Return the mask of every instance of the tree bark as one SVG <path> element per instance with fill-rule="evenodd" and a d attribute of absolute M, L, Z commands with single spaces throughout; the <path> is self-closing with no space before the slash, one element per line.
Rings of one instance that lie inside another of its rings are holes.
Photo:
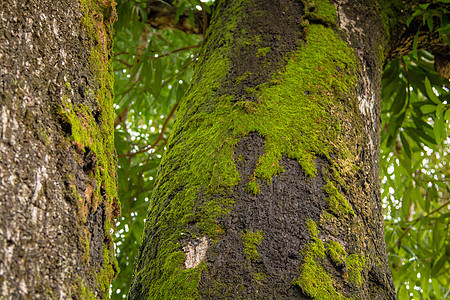
<path fill-rule="evenodd" d="M 116 198 L 115 159 L 113 139 L 113 81 L 110 59 L 111 41 L 111 25 L 115 18 L 113 1 L 106 0 L 99 4 L 95 1 L 57 0 L 21 1 L 5 0 L 0 3 L 0 92 L 1 118 L 0 131 L 0 299 L 99 299 L 108 297 L 110 281 L 117 271 L 112 242 L 112 219 L 118 212 L 118 203 Z"/>
<path fill-rule="evenodd" d="M 217 1 L 195 72 L 193 83 L 179 107 L 175 127 L 160 167 L 156 186 L 151 199 L 146 225 L 129 295 L 130 299 L 394 299 L 395 292 L 387 262 L 384 239 L 379 182 L 380 78 L 384 60 L 392 46 L 388 37 L 390 27 L 383 22 L 383 7 L 376 1 L 371 2 L 337 1 L 332 5 L 328 1 L 262 0 L 240 1 Z"/>

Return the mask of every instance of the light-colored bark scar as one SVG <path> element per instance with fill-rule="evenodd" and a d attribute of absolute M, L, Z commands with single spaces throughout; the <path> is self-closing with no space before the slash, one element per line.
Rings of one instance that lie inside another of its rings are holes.
<path fill-rule="evenodd" d="M 339 29 L 347 34 L 347 42 L 350 47 L 354 47 L 356 55 L 361 63 L 360 78 L 361 88 L 358 92 L 358 106 L 362 115 L 364 115 L 369 122 L 366 126 L 367 135 L 369 138 L 368 145 L 371 150 L 375 149 L 374 142 L 372 138 L 371 130 L 377 127 L 377 114 L 375 110 L 376 97 L 374 90 L 376 89 L 368 74 L 370 67 L 368 67 L 364 57 L 364 50 L 354 46 L 352 43 L 350 36 L 357 38 L 360 44 L 364 44 L 366 34 L 363 29 L 359 27 L 356 21 L 352 20 L 347 17 L 343 8 L 345 4 L 349 2 L 348 0 L 340 0 L 335 6 L 338 13 L 338 19 Z"/>
<path fill-rule="evenodd" d="M 185 265 L 186 268 L 194 268 L 198 266 L 201 261 L 205 258 L 208 247 L 208 241 L 206 237 L 202 237 L 202 238 L 197 240 L 188 242 L 187 244 L 183 246 L 183 250 L 184 250 L 186 256 Z"/>

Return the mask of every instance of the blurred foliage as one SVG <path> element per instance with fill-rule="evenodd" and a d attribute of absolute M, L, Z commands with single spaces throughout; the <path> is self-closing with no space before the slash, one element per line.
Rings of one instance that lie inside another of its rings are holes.
<path fill-rule="evenodd" d="M 386 222 L 386 241 L 390 264 L 399 299 L 445 299 L 449 294 L 449 263 L 450 247 L 449 238 L 450 174 L 449 161 L 450 155 L 448 146 L 450 142 L 448 135 L 450 115 L 450 104 L 449 81 L 441 77 L 433 70 L 433 55 L 423 51 L 418 53 L 418 60 L 414 59 L 414 54 L 390 62 L 383 73 L 382 114 L 383 119 L 380 169 L 384 214 Z"/>
<path fill-rule="evenodd" d="M 450 178 L 449 157 L 450 81 L 441 77 L 433 70 L 433 55 L 424 51 L 414 51 L 412 55 L 390 62 L 386 67 L 383 75 L 382 106 L 382 127 L 380 163 L 383 208 L 386 222 L 386 241 L 390 264 L 399 299 L 444 299 L 450 295 L 449 282 L 449 261 L 450 251 L 449 234 Z M 117 221 L 116 252 L 121 271 L 111 285 L 111 299 L 125 299 L 132 275 L 134 261 L 144 226 L 148 202 L 167 139 L 170 134 L 177 104 L 189 86 L 192 75 L 192 67 L 196 60 L 202 37 L 171 30 L 155 30 L 146 25 L 146 1 L 134 1 L 120 0 L 117 7 L 119 19 L 115 26 L 115 50 L 114 61 L 116 102 L 116 148 L 118 156 L 118 172 L 119 194 L 122 205 L 122 215 Z M 192 17 L 195 10 L 210 10 L 208 1 L 190 0 L 171 1 L 178 7 L 176 15 L 185 14 Z M 430 29 L 429 14 L 437 14 L 443 11 L 433 6 L 434 11 L 427 11 L 428 6 L 417 7 L 414 18 L 422 18 Z M 448 37 L 448 19 L 441 14 L 435 19 L 440 21 L 436 28 L 443 37 Z"/>

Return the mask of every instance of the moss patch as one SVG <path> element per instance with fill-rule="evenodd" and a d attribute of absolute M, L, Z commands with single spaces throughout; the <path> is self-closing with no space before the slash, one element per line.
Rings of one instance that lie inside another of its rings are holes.
<path fill-rule="evenodd" d="M 257 57 L 266 56 L 267 54 L 271 49 L 270 47 L 264 47 L 266 48 L 261 48 L 257 50 Z"/>
<path fill-rule="evenodd" d="M 359 288 L 360 287 L 364 284 L 364 280 L 362 276 L 362 272 L 365 265 L 366 260 L 364 256 L 362 255 L 355 254 L 351 254 L 346 258 L 346 262 L 348 270 L 348 282 L 354 285 Z"/>
<path fill-rule="evenodd" d="M 306 223 L 311 234 L 312 242 L 305 246 L 300 253 L 303 257 L 303 262 L 300 268 L 300 275 L 292 284 L 299 286 L 303 292 L 314 299 L 348 299 L 336 291 L 334 287 L 334 283 L 332 279 L 321 265 L 322 260 L 326 258 L 325 251 L 325 247 L 322 241 L 317 236 L 318 233 L 317 226 L 314 221 L 310 220 Z"/>
<path fill-rule="evenodd" d="M 255 261 L 259 259 L 259 255 L 257 250 L 257 246 L 261 244 L 263 237 L 262 231 L 253 232 L 249 230 L 242 234 L 242 237 L 244 246 L 244 250 L 246 257 L 250 260 Z"/>
<path fill-rule="evenodd" d="M 340 217 L 348 214 L 354 216 L 354 212 L 352 208 L 348 202 L 344 197 L 338 190 L 331 181 L 327 181 L 329 182 L 324 186 L 324 191 L 329 195 L 326 199 L 331 211 L 336 215 Z"/>
<path fill-rule="evenodd" d="M 303 18 L 304 20 L 308 20 L 308 22 L 312 22 L 321 23 L 327 26 L 331 27 L 336 26 L 336 11 L 333 5 L 327 0 L 304 0 L 303 2 L 305 6 L 305 14 Z"/>
<path fill-rule="evenodd" d="M 335 241 L 329 240 L 327 243 L 326 248 L 326 252 L 327 254 L 335 264 L 339 266 L 343 264 L 344 264 L 345 260 L 347 254 L 341 245 Z"/>
<path fill-rule="evenodd" d="M 106 297 L 109 293 L 109 286 L 118 269 L 115 259 L 111 233 L 112 221 L 119 213 L 120 205 L 117 198 L 116 173 L 116 165 L 114 145 L 114 112 L 113 107 L 114 93 L 113 84 L 114 78 L 111 58 L 113 24 L 116 18 L 115 11 L 115 2 L 111 0 L 100 1 L 79 0 L 84 16 L 82 24 L 90 38 L 83 40 L 89 48 L 90 56 L 89 76 L 90 87 L 86 94 L 91 98 L 82 103 L 76 103 L 67 96 L 62 96 L 59 113 L 70 127 L 72 145 L 79 154 L 78 158 L 83 170 L 88 178 L 84 184 L 82 193 L 76 190 L 79 186 L 73 186 L 75 198 L 77 202 L 80 222 L 87 226 L 87 215 L 91 212 L 96 212 L 98 207 L 105 213 L 101 232 L 105 234 L 91 239 L 99 239 L 98 243 L 103 243 L 103 260 L 93 262 L 88 260 L 91 265 L 102 264 L 99 268 L 95 270 L 96 274 L 98 287 Z M 87 232 L 84 238 L 86 256 L 89 256 L 89 241 Z M 73 93 L 71 84 L 66 81 L 64 86 L 66 95 Z M 88 298 L 91 293 L 86 286 L 82 291 L 83 297 Z M 75 180 L 73 177 L 69 179 L 72 185 Z"/>

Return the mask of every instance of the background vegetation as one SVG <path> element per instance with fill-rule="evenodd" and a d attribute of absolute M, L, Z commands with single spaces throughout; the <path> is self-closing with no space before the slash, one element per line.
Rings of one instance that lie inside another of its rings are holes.
<path fill-rule="evenodd" d="M 425 51 L 418 51 L 420 45 L 416 36 L 412 54 L 388 63 L 383 74 L 382 135 L 380 176 L 382 187 L 383 210 L 386 222 L 386 240 L 390 263 L 399 299 L 445 299 L 450 296 L 449 281 L 450 238 L 449 233 L 450 181 L 449 155 L 450 85 L 449 80 L 441 77 L 433 70 L 433 55 Z M 137 253 L 145 220 L 147 206 L 162 154 L 176 116 L 175 112 L 178 102 L 189 87 L 192 72 L 202 40 L 202 35 L 186 34 L 176 30 L 155 30 L 146 24 L 146 1 L 137 0 L 133 1 L 120 0 L 117 7 L 119 20 L 115 25 L 115 44 L 114 67 L 115 74 L 116 146 L 118 161 L 119 196 L 122 206 L 122 216 L 117 220 L 116 253 L 121 271 L 111 286 L 111 298 L 124 299 L 129 287 L 134 259 Z M 429 4 L 414 7 L 415 12 L 410 19 L 421 18 L 423 27 L 433 31 L 439 31 L 443 39 L 449 44 L 450 25 L 444 4 L 448 0 L 442 0 Z M 194 12 L 209 10 L 210 1 L 205 0 L 175 0 L 178 9 L 176 18 L 184 12 L 193 22 Z"/>

